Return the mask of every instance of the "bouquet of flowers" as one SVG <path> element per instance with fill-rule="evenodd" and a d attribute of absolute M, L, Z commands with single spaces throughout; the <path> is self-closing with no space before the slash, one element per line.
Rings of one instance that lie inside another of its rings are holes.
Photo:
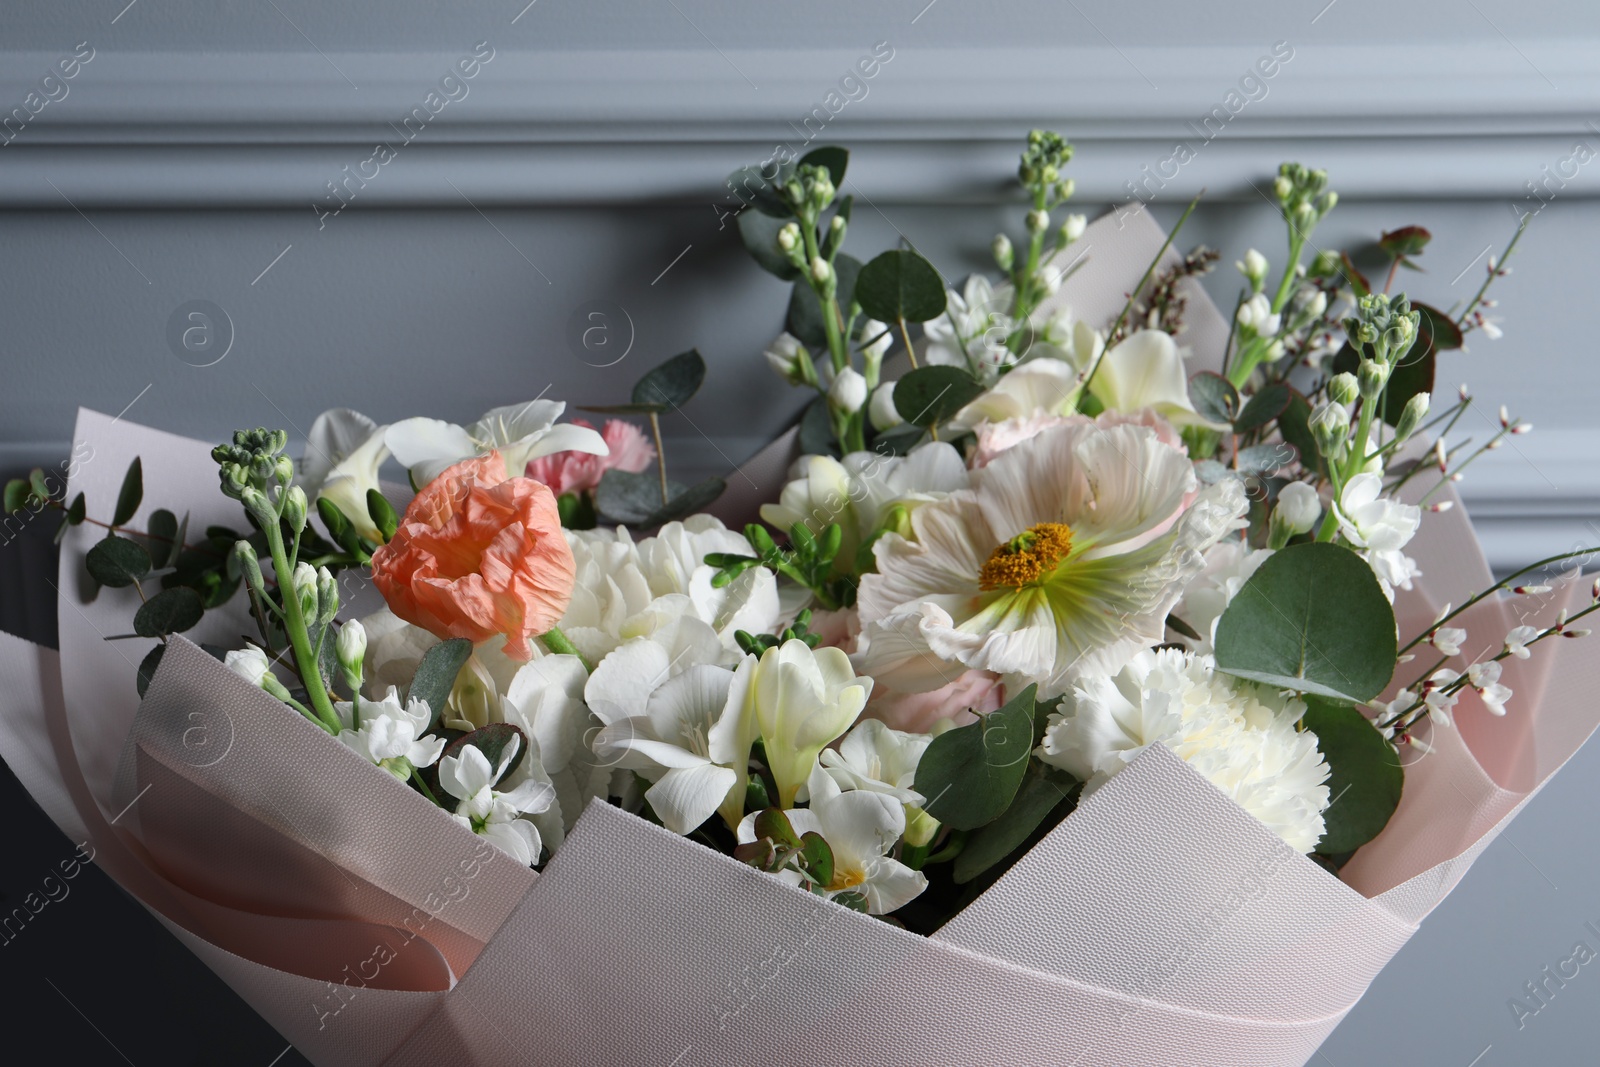
<path fill-rule="evenodd" d="M 598 430 L 547 399 L 497 408 L 467 427 L 421 416 L 383 425 L 345 408 L 318 417 L 296 462 L 285 430 L 247 429 L 215 448 L 83 412 L 68 490 L 42 472 L 5 488 L 5 511 L 61 511 L 60 655 L 0 642 L 10 685 L 0 751 L 60 825 L 316 1063 L 809 1063 L 820 1039 L 867 1063 L 1302 1064 L 1503 824 L 1596 727 L 1596 662 L 1565 650 L 1600 595 L 1582 580 L 1583 547 L 1493 581 L 1451 487 L 1472 460 L 1530 428 L 1502 410 L 1485 440 L 1456 435 L 1472 396 L 1436 403 L 1435 379 L 1470 333 L 1496 336 L 1487 291 L 1516 245 L 1494 258 L 1473 301 L 1448 312 L 1388 291 L 1430 241 L 1415 225 L 1381 235 L 1382 289 L 1346 254 L 1304 254 L 1335 198 L 1324 173 L 1286 163 L 1275 181 L 1289 249 L 1276 285 L 1264 255 L 1245 252 L 1237 307 L 1224 317 L 1197 284 L 1220 256 L 1178 252 L 1145 215 L 1051 218 L 1072 195 L 1067 142 L 1035 131 L 1017 171 L 1029 201 L 1023 240 L 994 239 L 998 281 L 976 274 L 957 291 L 909 243 L 861 262 L 844 251 L 851 210 L 839 147 L 736 172 L 740 234 L 757 264 L 793 286 L 784 330 L 764 356 L 783 379 L 815 394 L 794 426 L 730 480 L 672 481 L 659 428 L 702 384 L 706 363 L 690 350 L 649 371 Z M 392 458 L 410 487 L 382 480 Z M 133 460 L 116 476 L 97 457 Z"/>

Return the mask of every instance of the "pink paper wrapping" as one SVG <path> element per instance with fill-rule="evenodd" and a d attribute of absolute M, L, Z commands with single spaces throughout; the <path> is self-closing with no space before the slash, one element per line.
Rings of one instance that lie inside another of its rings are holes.
<path fill-rule="evenodd" d="M 67 834 L 92 843 L 97 861 L 313 1062 L 330 1067 L 453 1063 L 650 1064 L 807 1064 L 832 1047 L 865 1064 L 1301 1065 L 1490 840 L 1596 727 L 1600 662 L 1575 642 L 1545 642 L 1530 661 L 1506 660 L 1513 711 L 1497 720 L 1469 692 L 1456 711 L 1459 730 L 1434 730 L 1435 752 L 1409 769 L 1404 799 L 1389 828 L 1335 879 L 1287 846 L 1162 747 L 1153 748 L 1101 790 L 933 938 L 921 938 L 801 892 L 613 807 L 592 803 L 542 875 L 517 867 L 384 772 L 367 764 L 185 640 L 174 640 L 144 703 L 134 698 L 133 672 L 148 642 L 102 640 L 127 629 L 131 597 L 109 590 L 86 602 L 79 560 L 95 535 L 85 526 L 68 538 L 60 578 L 61 656 L 0 636 L 0 754 Z M 102 459 L 83 465 L 77 484 L 103 519 L 129 456 L 143 455 L 150 501 L 188 503 L 194 525 L 238 520 L 216 492 L 207 446 L 84 412 L 76 439 Z M 1405 638 L 1491 580 L 1462 509 L 1428 515 L 1412 547 L 1425 575 L 1396 605 Z M 1161 241 L 1152 223 L 1102 219 L 1086 235 L 1097 269 L 1078 273 L 1114 296 L 1127 289 Z M 1587 602 L 1587 589 L 1575 582 L 1541 599 L 1477 604 L 1460 622 L 1480 645 L 1495 644 L 1510 626 Z M 1201 356 L 1220 347 L 1226 323 L 1195 290 L 1188 338 Z M 764 497 L 775 496 L 787 462 L 781 443 L 752 464 Z M 218 611 L 197 638 L 235 640 L 248 624 Z M 1070 284 L 1062 292 L 1093 320 L 1105 298 Z"/>

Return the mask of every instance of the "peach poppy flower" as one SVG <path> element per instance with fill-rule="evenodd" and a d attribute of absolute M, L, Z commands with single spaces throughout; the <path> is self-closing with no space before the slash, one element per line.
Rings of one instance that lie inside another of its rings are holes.
<path fill-rule="evenodd" d="M 505 655 L 524 662 L 532 657 L 531 638 L 554 629 L 567 608 L 574 585 L 574 558 L 560 525 L 555 496 L 546 485 L 525 477 L 508 477 L 499 451 L 452 465 L 415 496 L 391 541 L 374 553 L 371 563 L 374 582 L 395 615 L 442 638 L 463 637 L 480 643 L 498 634 L 506 637 Z"/>

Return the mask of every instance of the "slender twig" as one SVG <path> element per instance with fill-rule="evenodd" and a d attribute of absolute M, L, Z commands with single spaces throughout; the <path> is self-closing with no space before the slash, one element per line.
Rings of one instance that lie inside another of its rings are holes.
<path fill-rule="evenodd" d="M 656 450 L 661 497 L 663 508 L 669 503 L 669 495 L 663 442 L 658 413 L 652 410 L 648 416 L 650 422 Z"/>

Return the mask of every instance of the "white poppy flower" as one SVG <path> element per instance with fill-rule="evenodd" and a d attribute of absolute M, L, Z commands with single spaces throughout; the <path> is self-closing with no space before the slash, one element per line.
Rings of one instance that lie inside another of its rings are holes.
<path fill-rule="evenodd" d="M 972 475 L 973 486 L 911 512 L 911 537 L 888 533 L 874 545 L 878 572 L 861 578 L 858 606 L 863 629 L 926 604 L 944 612 L 948 625 L 925 619 L 920 634 L 933 658 L 1038 682 L 1045 698 L 1064 692 L 1075 675 L 1115 671 L 1138 650 L 1161 641 L 1167 615 L 1204 561 L 1201 554 L 1234 526 L 1247 505 L 1239 482 L 1227 479 L 1201 492 L 1187 456 L 1166 444 L 1148 427 L 1130 424 L 1102 427 L 1086 420 L 1049 429 L 1007 451 Z"/>
<path fill-rule="evenodd" d="M 388 449 L 409 469 L 415 486 L 425 486 L 448 467 L 463 460 L 499 450 L 510 476 L 520 476 L 531 459 L 564 451 L 578 451 L 604 457 L 610 450 L 597 430 L 569 424 L 556 424 L 567 406 L 563 402 L 538 400 L 493 409 L 468 428 L 438 420 L 420 417 L 407 419 L 389 426 L 383 436 Z"/>
<path fill-rule="evenodd" d="M 644 704 L 643 714 L 610 722 L 593 742 L 600 758 L 614 758 L 617 766 L 640 773 L 653 782 L 644 795 L 664 826 L 676 833 L 688 835 L 720 809 L 730 828 L 736 827 L 743 813 L 750 752 L 755 732 L 748 690 L 755 662 L 751 656 L 735 671 L 712 665 L 695 665 L 655 686 Z"/>
<path fill-rule="evenodd" d="M 339 738 L 350 749 L 403 781 L 410 778 L 412 769 L 430 766 L 438 759 L 446 744 L 443 738 L 424 736 L 432 717 L 427 702 L 413 699 L 402 707 L 397 689 L 391 687 L 382 700 L 374 701 L 358 697 L 359 717 L 356 702 L 338 702 L 333 705 L 342 727 Z"/>
<path fill-rule="evenodd" d="M 820 755 L 820 763 L 842 789 L 856 789 L 884 793 L 907 805 L 920 806 L 927 800 L 913 788 L 918 763 L 933 739 L 931 735 L 894 730 L 877 719 L 864 719 L 847 734 L 837 749 L 824 749 Z"/>
<path fill-rule="evenodd" d="M 505 774 L 521 745 L 514 737 L 507 746 L 498 766 L 491 766 L 481 751 L 473 745 L 465 745 L 460 756 L 448 756 L 440 761 L 438 774 L 441 788 L 457 801 L 453 818 L 506 852 L 522 865 L 531 865 L 538 860 L 543 844 L 538 827 L 521 816 L 545 812 L 555 800 L 554 790 L 548 782 L 531 777 L 507 793 L 497 792 L 494 787 Z"/>
<path fill-rule="evenodd" d="M 866 901 L 868 914 L 887 914 L 907 904 L 927 887 L 927 877 L 887 855 L 906 830 L 904 804 L 888 794 L 866 790 L 843 790 L 827 772 L 817 766 L 806 783 L 810 798 L 806 809 L 788 809 L 785 813 L 797 835 L 815 831 L 825 839 L 834 855 L 834 878 L 823 890 L 830 897 L 846 892 L 859 893 Z M 741 821 L 737 835 L 741 843 L 754 842 L 754 812 Z"/>
<path fill-rule="evenodd" d="M 1052 715 L 1037 754 L 1043 762 L 1062 768 L 1086 783 L 1085 792 L 1092 793 L 1152 744 L 1163 744 L 1300 852 L 1312 852 L 1325 831 L 1323 812 L 1330 805 L 1329 770 L 1313 733 L 1295 727 L 1306 710 L 1301 700 L 1217 673 L 1212 657 L 1165 649 L 1140 651 L 1116 676 L 1090 676 L 1067 695 L 1058 713 Z"/>

